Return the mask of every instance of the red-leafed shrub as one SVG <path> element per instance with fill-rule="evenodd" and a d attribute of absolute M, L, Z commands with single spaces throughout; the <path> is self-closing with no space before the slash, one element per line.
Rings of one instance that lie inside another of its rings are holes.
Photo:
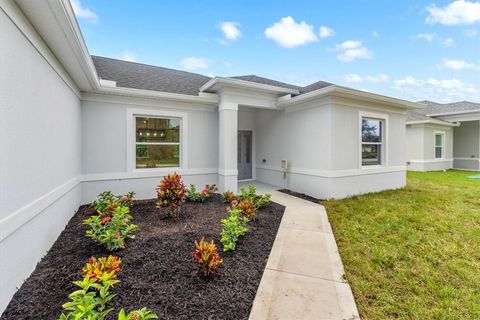
<path fill-rule="evenodd" d="M 224 202 L 227 203 L 231 203 L 232 201 L 237 199 L 236 195 L 232 192 L 231 191 L 227 191 L 222 194 L 222 195 L 224 199 Z"/>
<path fill-rule="evenodd" d="M 158 199 L 156 203 L 157 207 L 169 207 L 169 215 L 174 217 L 178 215 L 181 207 L 185 202 L 186 198 L 186 188 L 181 179 L 181 176 L 176 173 L 174 173 L 166 176 L 161 180 L 159 185 L 156 189 Z"/>
<path fill-rule="evenodd" d="M 195 249 L 192 254 L 198 266 L 198 272 L 199 276 L 204 277 L 209 276 L 214 273 L 219 266 L 223 261 L 219 255 L 215 244 L 213 240 L 209 242 L 205 241 L 203 236 L 200 242 L 194 241 Z"/>
<path fill-rule="evenodd" d="M 255 220 L 255 217 L 257 212 L 257 208 L 254 202 L 251 200 L 247 198 L 248 199 L 241 200 L 238 204 L 238 210 L 239 208 L 244 216 L 245 216 L 250 220 Z"/>
<path fill-rule="evenodd" d="M 121 258 L 111 255 L 107 257 L 102 257 L 98 258 L 92 257 L 88 260 L 86 265 L 82 269 L 84 276 L 93 279 L 99 283 L 103 281 L 106 277 L 112 280 L 116 279 L 118 274 L 121 270 L 120 265 L 122 261 Z"/>

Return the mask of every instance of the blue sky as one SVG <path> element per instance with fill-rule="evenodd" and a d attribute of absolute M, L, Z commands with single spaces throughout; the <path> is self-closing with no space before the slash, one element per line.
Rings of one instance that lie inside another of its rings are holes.
<path fill-rule="evenodd" d="M 414 101 L 426 99 L 442 102 L 465 100 L 480 102 L 480 1 L 381 1 L 377 0 L 325 1 L 275 1 L 271 0 L 211 1 L 71 0 L 88 47 L 91 54 L 117 58 L 205 74 L 223 76 L 254 74 L 294 84 L 305 85 L 320 80 Z"/>

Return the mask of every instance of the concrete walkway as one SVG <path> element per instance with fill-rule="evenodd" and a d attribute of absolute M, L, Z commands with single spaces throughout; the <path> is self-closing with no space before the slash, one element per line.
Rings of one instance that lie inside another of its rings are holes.
<path fill-rule="evenodd" d="M 276 191 L 272 191 L 272 201 L 285 205 L 286 209 L 255 298 L 249 320 L 283 319 L 288 320 L 300 319 L 304 320 L 315 319 L 360 319 L 349 284 L 344 281 L 344 270 L 326 212 L 323 206 Z"/>

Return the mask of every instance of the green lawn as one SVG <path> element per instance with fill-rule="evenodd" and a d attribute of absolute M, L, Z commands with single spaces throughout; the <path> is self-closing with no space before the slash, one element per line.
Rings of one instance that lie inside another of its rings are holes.
<path fill-rule="evenodd" d="M 341 200 L 323 201 L 333 228 L 348 280 L 352 288 L 362 319 L 480 319 L 480 181 L 466 178 L 475 173 L 451 170 L 447 172 L 408 173 L 408 185 L 405 189 L 363 195 Z"/>

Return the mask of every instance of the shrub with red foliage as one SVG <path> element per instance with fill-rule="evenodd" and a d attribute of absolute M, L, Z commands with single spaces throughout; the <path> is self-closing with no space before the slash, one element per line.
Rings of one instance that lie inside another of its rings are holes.
<path fill-rule="evenodd" d="M 92 257 L 88 260 L 86 265 L 82 269 L 84 276 L 94 280 L 99 283 L 105 279 L 106 275 L 108 279 L 113 280 L 117 278 L 117 274 L 121 271 L 120 265 L 122 261 L 121 258 L 111 255 L 107 257 L 102 257 L 98 258 Z"/>
<path fill-rule="evenodd" d="M 244 216 L 245 216 L 250 220 L 255 220 L 255 217 L 257 212 L 257 208 L 253 201 L 249 199 L 243 199 L 245 200 L 241 200 L 238 204 L 238 207 L 241 211 Z"/>
<path fill-rule="evenodd" d="M 222 262 L 223 264 L 223 259 L 219 256 L 216 245 L 212 239 L 210 242 L 205 241 L 203 236 L 200 242 L 194 241 L 195 249 L 192 254 L 198 266 L 198 272 L 199 276 L 203 277 L 207 277 L 213 274 L 217 269 Z"/>
<path fill-rule="evenodd" d="M 159 185 L 156 189 L 158 199 L 156 203 L 157 207 L 169 207 L 169 215 L 174 217 L 178 215 L 181 207 L 185 202 L 186 198 L 186 188 L 181 179 L 181 176 L 176 173 L 174 173 L 166 176 L 161 180 Z"/>

